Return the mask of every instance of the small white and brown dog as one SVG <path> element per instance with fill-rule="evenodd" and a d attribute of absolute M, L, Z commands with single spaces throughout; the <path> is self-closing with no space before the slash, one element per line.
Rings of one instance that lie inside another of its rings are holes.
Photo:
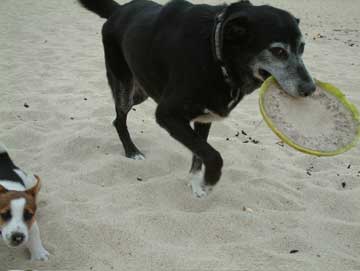
<path fill-rule="evenodd" d="M 29 249 L 31 256 L 31 260 L 48 260 L 49 254 L 43 246 L 40 237 L 39 228 L 35 219 L 36 206 L 36 199 L 40 186 L 40 178 L 36 175 L 28 175 L 14 164 L 4 146 L 0 144 L 0 234 L 6 245 L 13 248 L 18 247 L 25 246 Z"/>

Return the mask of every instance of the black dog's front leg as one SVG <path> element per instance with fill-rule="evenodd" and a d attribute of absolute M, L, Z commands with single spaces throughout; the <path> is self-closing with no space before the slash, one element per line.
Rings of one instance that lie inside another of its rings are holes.
<path fill-rule="evenodd" d="M 171 136 L 183 144 L 204 162 L 205 168 L 205 172 L 204 176 L 196 176 L 192 181 L 192 187 L 194 195 L 198 197 L 205 197 L 207 194 L 218 181 L 221 175 L 221 170 L 223 163 L 221 156 L 213 147 L 209 145 L 203 137 L 194 132 L 190 125 L 190 122 L 184 118 L 184 112 L 172 110 L 167 107 L 160 104 L 156 111 L 156 119 L 159 125 L 167 130 Z"/>
<path fill-rule="evenodd" d="M 207 140 L 209 133 L 211 125 L 211 123 L 203 123 L 195 122 L 194 125 L 194 129 L 195 133 L 205 140 Z M 196 174 L 201 170 L 203 161 L 202 160 L 201 158 L 194 154 L 192 160 L 191 168 L 189 173 Z"/>

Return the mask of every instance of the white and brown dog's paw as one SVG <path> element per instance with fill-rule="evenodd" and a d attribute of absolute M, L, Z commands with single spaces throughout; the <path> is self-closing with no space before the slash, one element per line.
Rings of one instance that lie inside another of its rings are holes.
<path fill-rule="evenodd" d="M 31 251 L 31 260 L 34 261 L 48 261 L 50 253 L 43 247 L 42 246 L 38 248 Z"/>
<path fill-rule="evenodd" d="M 208 196 L 211 192 L 213 188 L 213 186 L 206 185 L 204 181 L 203 173 L 200 171 L 201 172 L 193 173 L 191 175 L 191 182 L 190 180 L 189 186 L 191 186 L 193 196 L 197 198 L 204 198 Z"/>

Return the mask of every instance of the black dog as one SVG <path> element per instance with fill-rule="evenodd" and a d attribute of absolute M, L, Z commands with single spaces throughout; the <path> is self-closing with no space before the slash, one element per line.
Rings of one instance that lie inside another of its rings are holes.
<path fill-rule="evenodd" d="M 294 96 L 308 96 L 315 90 L 315 86 L 301 59 L 304 48 L 304 43 L 298 26 L 299 20 L 285 11 L 268 6 L 254 6 L 248 1 L 242 1 L 228 5 L 209 6 L 204 4 L 195 5 L 183 0 L 176 0 L 164 5 L 145 0 L 135 0 L 122 6 L 112 0 L 78 0 L 84 7 L 107 19 L 102 30 L 107 76 L 115 100 L 116 116 L 114 123 L 128 158 L 143 159 L 144 157 L 131 140 L 126 124 L 127 114 L 133 105 L 141 103 L 149 96 L 157 102 L 156 119 L 159 125 L 168 131 L 170 135 L 187 147 L 194 154 L 191 170 L 193 174 L 192 187 L 195 196 L 204 197 L 219 180 L 223 163 L 221 156 L 207 141 L 211 122 L 217 119 L 225 118 L 244 96 L 254 91 L 268 76 L 273 75 L 286 92 Z M 201 174 L 202 162 L 205 166 L 205 174 Z M 194 129 L 189 125 L 194 120 Z"/>

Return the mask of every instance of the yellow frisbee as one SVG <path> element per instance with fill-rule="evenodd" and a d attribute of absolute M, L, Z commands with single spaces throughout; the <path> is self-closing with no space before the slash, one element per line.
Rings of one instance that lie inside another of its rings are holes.
<path fill-rule="evenodd" d="M 308 154 L 319 156 L 332 156 L 340 154 L 355 146 L 360 137 L 360 121 L 359 114 L 355 106 L 348 101 L 343 93 L 333 85 L 316 80 L 316 90 L 311 96 L 305 97 L 293 97 L 289 95 L 281 89 L 274 78 L 270 76 L 263 84 L 260 91 L 259 103 L 261 113 L 266 123 L 281 140 L 295 149 Z"/>

